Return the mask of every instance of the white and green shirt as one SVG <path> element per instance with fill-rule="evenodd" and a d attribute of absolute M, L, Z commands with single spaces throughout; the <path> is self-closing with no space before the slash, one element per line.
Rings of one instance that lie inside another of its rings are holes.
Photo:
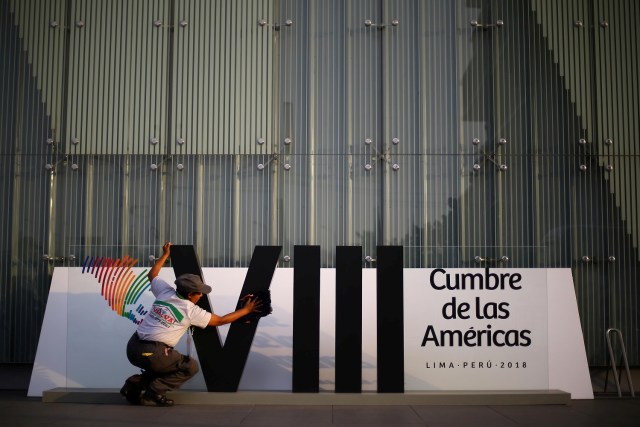
<path fill-rule="evenodd" d="M 152 280 L 150 288 L 156 299 L 151 308 L 136 330 L 141 340 L 158 341 L 172 347 L 176 346 L 183 335 L 191 325 L 205 328 L 210 320 L 211 314 L 188 300 L 179 297 L 174 287 L 158 276 Z"/>

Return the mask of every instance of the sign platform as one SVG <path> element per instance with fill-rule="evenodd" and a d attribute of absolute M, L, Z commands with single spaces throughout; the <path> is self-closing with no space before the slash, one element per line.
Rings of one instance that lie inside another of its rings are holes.
<path fill-rule="evenodd" d="M 454 391 L 387 393 L 366 392 L 362 393 L 327 393 L 251 392 L 213 393 L 194 391 L 182 391 L 172 392 L 167 395 L 177 404 L 218 405 L 387 405 L 566 405 L 570 403 L 571 397 L 570 393 L 557 390 L 540 390 L 500 391 L 493 390 L 489 391 Z M 116 389 L 77 389 L 57 388 L 43 392 L 43 402 L 52 403 L 75 403 L 108 404 L 127 403 Z"/>

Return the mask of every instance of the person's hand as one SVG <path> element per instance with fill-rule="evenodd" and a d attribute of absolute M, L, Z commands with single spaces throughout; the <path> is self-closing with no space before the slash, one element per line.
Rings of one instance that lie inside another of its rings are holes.
<path fill-rule="evenodd" d="M 246 295 L 243 299 L 245 301 L 244 306 L 244 308 L 248 310 L 249 313 L 258 312 L 259 312 L 261 307 L 262 307 L 262 302 L 259 298 L 252 296 L 254 295 L 248 294 L 250 295 Z"/>
<path fill-rule="evenodd" d="M 162 248 L 163 249 L 163 253 L 166 257 L 167 256 L 170 254 L 170 246 L 173 244 L 169 241 L 164 244 Z"/>

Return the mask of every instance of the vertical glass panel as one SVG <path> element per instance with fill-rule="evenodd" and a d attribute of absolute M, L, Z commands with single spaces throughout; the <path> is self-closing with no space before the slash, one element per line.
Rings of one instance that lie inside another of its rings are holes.
<path fill-rule="evenodd" d="M 331 200 L 330 204 L 336 207 L 333 212 L 338 215 L 342 212 L 333 194 L 326 194 L 344 184 L 329 176 L 340 172 L 340 157 L 328 159 L 322 156 L 313 155 L 329 145 L 345 147 L 348 142 L 344 134 L 344 84 L 343 55 L 345 47 L 344 2 L 287 0 L 279 2 L 273 19 L 279 24 L 279 31 L 275 34 L 278 75 L 275 82 L 277 89 L 273 107 L 278 125 L 275 134 L 274 153 L 277 157 L 272 166 L 275 178 L 272 211 L 275 217 L 271 219 L 273 239 L 283 245 L 282 256 L 292 260 L 295 245 L 318 244 L 318 239 L 331 243 L 342 227 L 326 227 L 325 217 L 317 200 Z M 332 249 L 327 243 L 321 245 L 323 263 L 331 259 Z M 331 105 L 334 112 L 328 112 L 325 105 Z"/>
<path fill-rule="evenodd" d="M 637 81 L 639 63 L 637 52 L 637 41 L 640 33 L 637 27 L 637 19 L 640 7 L 636 2 L 625 0 L 612 6 L 602 1 L 594 1 L 594 15 L 597 20 L 593 25 L 594 53 L 595 98 L 597 102 L 595 109 L 597 124 L 593 145 L 599 156 L 599 165 L 605 169 L 614 162 L 618 164 L 614 174 L 607 178 L 609 189 L 614 195 L 627 231 L 633 235 L 634 247 L 638 246 L 639 235 L 638 228 L 633 226 L 637 221 L 640 208 L 636 190 L 636 179 L 632 167 L 634 161 L 615 161 L 620 156 L 637 156 L 640 151 L 636 143 L 640 130 L 640 111 L 638 105 L 640 97 L 640 87 Z"/>
<path fill-rule="evenodd" d="M 408 42 L 412 39 L 416 46 L 420 62 L 411 65 L 418 68 L 419 74 L 417 82 L 399 82 L 402 99 L 414 93 L 419 95 L 418 105 L 406 105 L 407 110 L 402 119 L 406 126 L 413 126 L 415 138 L 419 138 L 420 143 L 416 148 L 427 154 L 454 154 L 471 150 L 473 138 L 481 139 L 479 134 L 462 132 L 458 122 L 464 119 L 461 113 L 461 91 L 469 89 L 460 85 L 457 77 L 459 56 L 465 51 L 472 33 L 465 20 L 459 23 L 457 15 L 458 2 L 449 2 L 432 1 L 428 2 L 418 2 L 416 7 L 404 8 L 399 11 L 404 15 L 398 26 L 403 37 Z M 411 51 L 404 49 L 404 41 L 399 47 L 401 53 L 399 59 L 401 65 L 415 54 Z M 404 147 L 407 142 L 411 145 L 411 140 L 404 136 L 401 141 Z M 470 60 L 466 59 L 461 63 L 466 66 Z M 396 3 L 389 1 L 389 7 Z M 409 20 L 405 26 L 404 19 Z"/>
<path fill-rule="evenodd" d="M 68 24 L 69 40 L 67 111 L 67 129 L 69 141 L 69 151 L 74 154 L 140 154 L 161 152 L 161 147 L 166 145 L 166 115 L 167 101 L 169 32 L 171 27 L 168 3 L 163 0 L 144 2 L 121 0 L 110 2 L 99 2 L 84 0 L 71 1 L 70 14 L 73 22 Z"/>
<path fill-rule="evenodd" d="M 75 244 L 107 245 L 126 244 L 133 242 L 154 242 L 162 238 L 158 227 L 164 212 L 160 209 L 162 198 L 155 195 L 164 194 L 161 190 L 163 183 L 163 164 L 153 156 L 71 156 L 65 164 L 64 175 L 66 185 L 58 191 L 57 200 L 68 201 L 68 204 L 58 204 L 57 213 L 68 220 L 68 243 Z"/>
<path fill-rule="evenodd" d="M 176 10 L 172 13 L 174 37 L 171 47 L 171 67 L 172 77 L 170 99 L 172 135 L 172 143 L 182 140 L 170 150 L 187 154 L 246 154 L 271 152 L 277 144 L 273 134 L 273 118 L 278 108 L 273 82 L 277 79 L 278 68 L 274 66 L 274 56 L 277 52 L 281 32 L 290 31 L 289 27 L 280 29 L 278 18 L 274 13 L 272 1 L 183 0 L 175 2 Z"/>
<path fill-rule="evenodd" d="M 467 192 L 462 183 L 469 179 L 474 172 L 469 156 L 445 155 L 434 154 L 421 156 L 421 160 L 424 164 L 424 175 L 423 194 L 420 200 L 424 207 L 424 243 L 424 254 L 419 264 L 414 267 L 431 267 L 436 266 L 459 267 L 468 264 L 475 254 L 467 248 L 461 247 L 462 220 L 463 214 L 460 207 L 464 205 L 462 201 Z M 405 259 L 412 259 L 406 257 L 407 253 L 405 249 Z M 412 261 L 409 265 L 414 266 Z M 415 241 L 419 240 L 414 236 Z"/>
<path fill-rule="evenodd" d="M 60 259 L 53 251 L 51 234 L 57 227 L 50 221 L 51 197 L 56 184 L 54 170 L 62 160 L 58 147 L 60 115 L 62 64 L 64 54 L 61 49 L 64 32 L 55 30 L 50 24 L 51 17 L 63 17 L 63 2 L 55 1 L 45 3 L 28 1 L 22 2 L 6 1 L 0 3 L 0 157 L 2 171 L 0 196 L 3 202 L 0 233 L 2 258 L 0 262 L 0 309 L 2 325 L 0 344 L 0 361 L 29 363 L 34 360 L 39 332 L 47 300 L 49 275 Z M 29 306 L 29 310 L 20 309 Z"/>
<path fill-rule="evenodd" d="M 65 47 L 66 1 L 56 0 L 41 2 L 34 0 L 12 0 L 2 4 L 3 18 L 8 19 L 3 24 L 6 37 L 2 47 L 4 52 L 3 61 L 7 69 L 21 64 L 6 82 L 5 90 L 16 91 L 10 96 L 1 98 L 7 102 L 17 101 L 13 111 L 7 110 L 8 114 L 27 114 L 34 122 L 26 129 L 31 135 L 18 146 L 11 144 L 1 144 L 0 153 L 15 149 L 21 154 L 45 153 L 51 149 L 52 143 L 46 144 L 48 138 L 60 144 L 62 136 L 63 107 L 66 96 L 63 92 L 66 79 Z M 18 97 L 16 93 L 26 91 Z"/>
<path fill-rule="evenodd" d="M 348 212 L 353 209 L 352 200 L 354 195 L 350 193 L 352 186 L 352 176 L 357 173 L 347 156 L 331 155 L 310 155 L 292 157 L 291 169 L 287 170 L 287 163 L 279 164 L 279 172 L 282 176 L 282 192 L 280 206 L 282 210 L 282 240 L 286 245 L 282 253 L 293 254 L 293 244 L 309 244 L 310 235 L 314 236 L 313 244 L 320 245 L 322 267 L 335 266 L 335 247 L 344 243 L 349 237 L 348 230 L 355 226 Z M 313 226 L 313 232 L 305 232 Z"/>
<path fill-rule="evenodd" d="M 622 331 L 628 353 L 638 354 L 638 333 L 634 325 L 638 323 L 638 312 L 637 307 L 639 302 L 637 274 L 640 255 L 638 251 L 638 217 L 639 209 L 636 170 L 639 152 L 637 139 L 640 129 L 638 101 L 640 97 L 640 88 L 636 77 L 639 71 L 638 48 L 639 33 L 637 20 L 640 10 L 638 2 L 628 0 L 612 3 L 599 0 L 593 0 L 593 71 L 595 84 L 594 99 L 596 103 L 594 109 L 596 120 L 593 141 L 593 152 L 598 154 L 598 184 L 607 198 L 607 203 L 601 210 L 601 222 L 606 229 L 606 239 L 593 248 L 598 257 L 611 260 L 602 266 L 603 272 L 599 282 L 594 273 L 592 281 L 598 284 L 607 282 L 606 294 L 601 295 L 605 318 L 599 332 L 611 327 L 617 327 Z M 592 345 L 600 343 L 602 334 L 588 340 Z M 615 257 L 615 253 L 626 254 L 613 263 L 610 257 Z M 628 256 L 634 253 L 636 258 L 634 263 Z"/>
<path fill-rule="evenodd" d="M 40 326 L 47 302 L 47 286 L 48 276 L 55 265 L 60 265 L 61 259 L 55 257 L 48 244 L 48 234 L 54 228 L 48 219 L 48 196 L 55 179 L 53 172 L 45 167 L 48 161 L 48 156 L 20 155 L 8 156 L 2 155 L 0 159 L 0 166 L 4 172 L 0 187 L 0 196 L 3 202 L 0 232 L 3 244 L 0 271 L 3 283 L 0 289 L 0 317 L 3 323 L 0 341 L 0 357 L 3 361 L 28 363 L 34 359 L 36 350 Z M 19 307 L 29 307 L 28 311 Z"/>
<path fill-rule="evenodd" d="M 248 266 L 255 245 L 276 244 L 272 240 L 272 181 L 276 166 L 272 156 L 224 156 L 179 156 L 177 161 L 168 164 L 166 169 L 170 177 L 170 190 L 171 198 L 167 199 L 168 212 L 167 222 L 171 238 L 177 242 L 192 242 L 201 251 L 201 259 L 217 266 Z"/>
<path fill-rule="evenodd" d="M 364 255 L 375 259 L 375 246 L 384 242 L 384 190 L 383 183 L 386 165 L 384 157 L 386 143 L 383 132 L 383 113 L 385 109 L 382 84 L 383 62 L 382 41 L 384 37 L 383 18 L 377 1 L 355 1 L 347 12 L 347 24 L 350 29 L 349 45 L 350 59 L 347 81 L 350 101 L 348 116 L 350 123 L 354 157 L 352 172 L 353 216 L 350 240 L 355 244 L 363 246 Z"/>
<path fill-rule="evenodd" d="M 495 25 L 495 18 L 492 13 L 491 2 L 483 0 L 456 2 L 456 17 L 455 24 L 457 29 L 456 36 L 456 75 L 459 87 L 459 114 L 460 118 L 459 127 L 463 153 L 476 152 L 486 146 L 491 149 L 494 139 L 494 112 L 493 99 L 494 60 L 493 39 L 495 30 L 482 28 L 482 26 Z"/>
<path fill-rule="evenodd" d="M 243 221 L 247 218 L 239 212 L 239 156 L 220 156 L 196 156 L 178 157 L 178 165 L 173 165 L 177 168 L 180 163 L 184 164 L 184 172 L 195 179 L 195 186 L 197 192 L 195 212 L 196 221 L 193 225 L 187 221 L 187 217 L 175 216 L 175 224 L 188 229 L 190 234 L 179 237 L 177 241 L 187 242 L 192 237 L 201 262 L 203 266 L 213 266 L 230 267 L 235 266 L 240 258 L 238 240 Z M 244 254 L 242 258 L 242 265 L 247 266 L 250 254 Z M 175 178 L 178 183 L 180 178 Z M 253 209 L 258 209 L 254 204 Z"/>

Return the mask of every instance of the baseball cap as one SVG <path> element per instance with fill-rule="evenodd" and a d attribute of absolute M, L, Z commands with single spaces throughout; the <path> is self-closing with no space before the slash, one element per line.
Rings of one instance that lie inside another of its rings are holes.
<path fill-rule="evenodd" d="M 179 290 L 187 292 L 200 292 L 204 294 L 210 293 L 212 289 L 211 287 L 203 283 L 202 279 L 198 276 L 194 274 L 182 274 L 176 278 L 175 282 L 174 282 Z"/>

